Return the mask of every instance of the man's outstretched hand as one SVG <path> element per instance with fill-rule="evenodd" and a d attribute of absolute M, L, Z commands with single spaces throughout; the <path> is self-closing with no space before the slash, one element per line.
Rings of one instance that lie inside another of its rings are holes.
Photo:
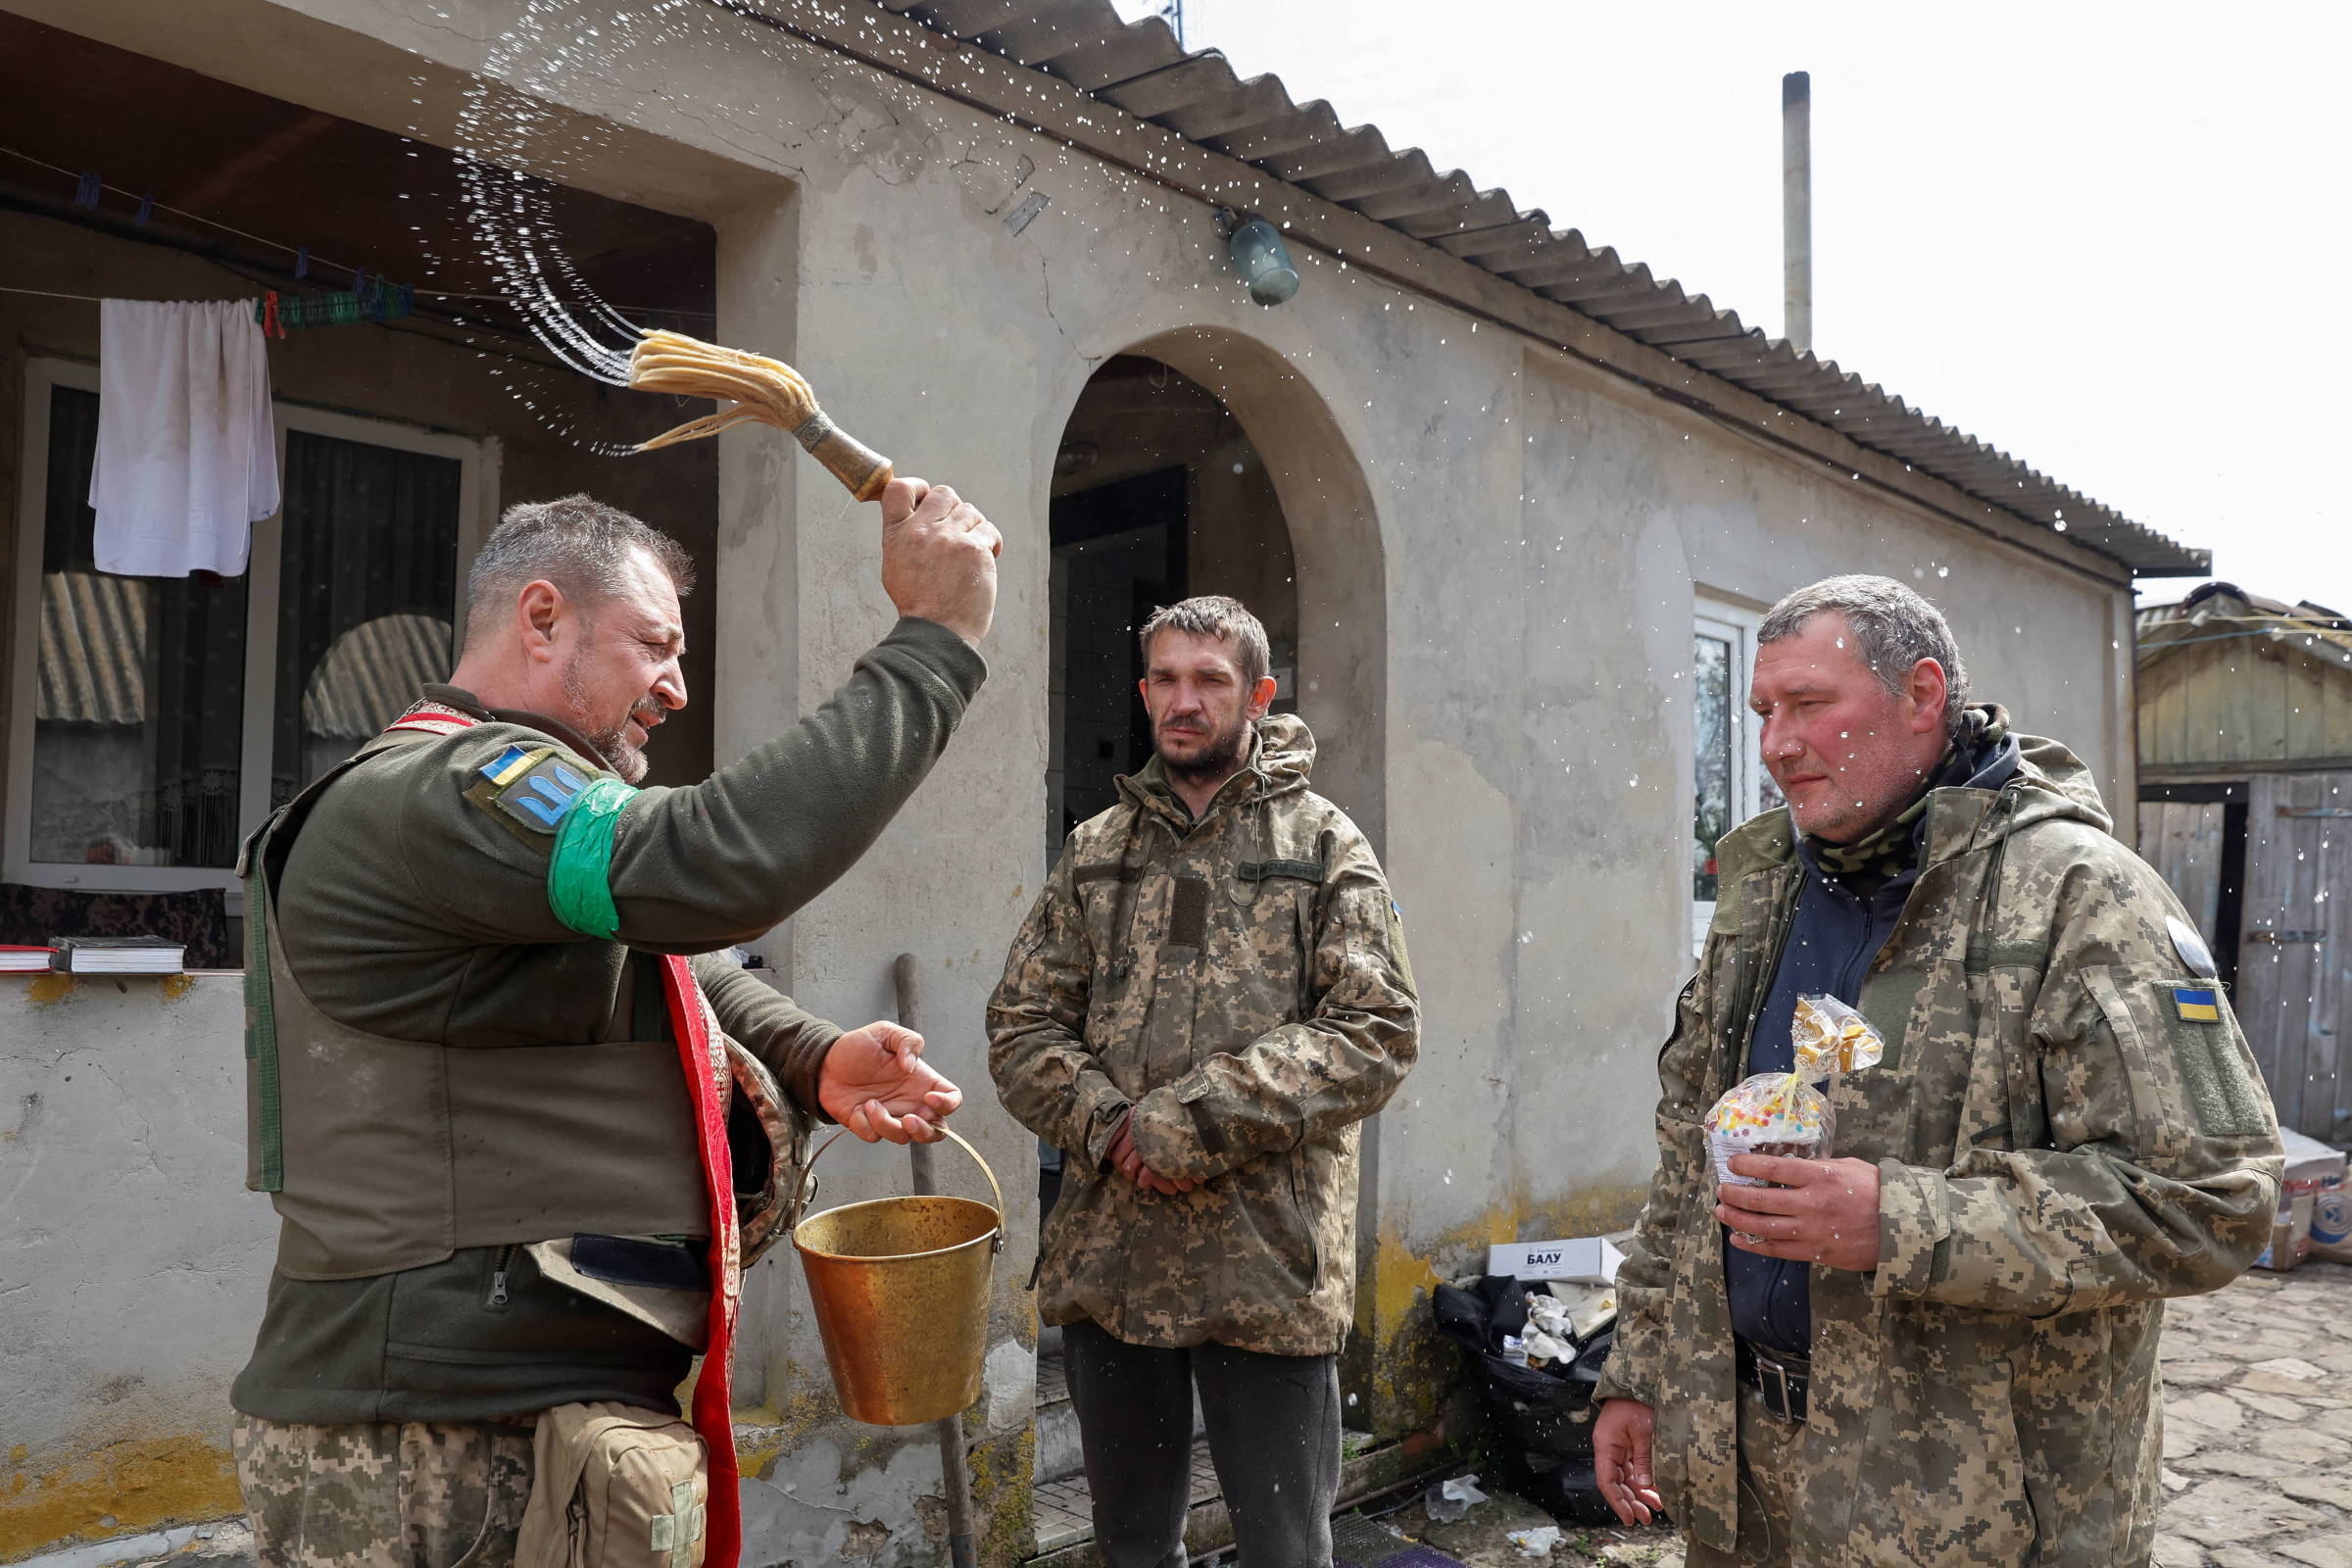
<path fill-rule="evenodd" d="M 1115 1168 L 1139 1186 L 1164 1196 L 1173 1196 L 1191 1191 L 1199 1185 L 1196 1181 L 1159 1175 L 1145 1165 L 1132 1141 L 1133 1112 L 1131 1108 L 1105 1152 L 1105 1156 Z"/>
<path fill-rule="evenodd" d="M 1605 1400 L 1593 1428 L 1593 1451 L 1596 1487 L 1621 1521 L 1629 1526 L 1646 1524 L 1664 1507 L 1652 1475 L 1654 1412 L 1650 1405 L 1633 1398 L 1615 1397 Z"/>
<path fill-rule="evenodd" d="M 960 1091 L 921 1059 L 923 1037 L 891 1022 L 879 1021 L 841 1036 L 826 1054 L 817 1090 L 823 1110 L 863 1142 L 937 1142 L 944 1136 L 940 1124 L 962 1103 Z"/>

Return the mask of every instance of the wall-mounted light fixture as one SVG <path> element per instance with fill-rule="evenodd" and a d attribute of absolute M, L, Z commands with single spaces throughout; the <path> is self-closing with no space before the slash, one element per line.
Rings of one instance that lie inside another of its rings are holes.
<path fill-rule="evenodd" d="M 1253 301 L 1270 308 L 1293 298 L 1299 285 L 1299 276 L 1276 226 L 1260 216 L 1244 220 L 1232 212 L 1222 212 L 1219 220 L 1229 236 L 1229 254 L 1235 268 L 1248 286 Z"/>

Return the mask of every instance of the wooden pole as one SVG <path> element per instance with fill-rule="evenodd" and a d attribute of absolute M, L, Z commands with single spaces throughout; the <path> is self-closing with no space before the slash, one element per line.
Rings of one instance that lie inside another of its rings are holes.
<path fill-rule="evenodd" d="M 952 1568 L 976 1568 L 974 1510 L 960 1413 L 933 1423 L 940 1450 L 948 1512 Z M 919 1033 L 916 961 L 912 954 L 901 954 L 892 967 L 899 1023 Z M 927 1196 L 937 1192 L 931 1147 L 920 1142 L 908 1145 L 914 1193 Z"/>

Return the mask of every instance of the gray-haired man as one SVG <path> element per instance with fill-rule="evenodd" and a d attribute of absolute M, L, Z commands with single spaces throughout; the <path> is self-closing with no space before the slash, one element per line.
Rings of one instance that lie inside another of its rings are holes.
<path fill-rule="evenodd" d="M 1788 802 L 1723 839 L 1719 908 L 1661 1059 L 1660 1168 L 1617 1284 L 1622 1313 L 1594 1432 L 1598 1480 L 1628 1523 L 1663 1504 L 1687 1529 L 1690 1564 L 2126 1568 L 2147 1562 L 2160 1494 L 2157 1343 L 2163 1298 L 2218 1289 L 2264 1246 L 2281 1169 L 2269 1098 L 2201 945 L 2163 881 L 2116 839 L 2086 768 L 2056 742 L 2016 734 L 1999 706 L 1969 704 L 1959 652 L 1939 612 L 1893 579 L 1847 575 L 1790 594 L 1760 626 L 1752 692 L 1764 760 Z M 1749 1073 L 1789 1069 L 1794 1001 L 1817 991 L 1856 1004 L 1886 1040 L 1885 1060 L 1837 1087 L 1835 1159 L 1738 1158 L 1732 1171 L 1774 1186 L 1714 1185 L 1702 1122 L 1720 1093 Z"/>
<path fill-rule="evenodd" d="M 1296 715 L 1272 715 L 1267 640 L 1258 619 L 1231 598 L 1201 597 L 1159 611 L 1143 626 L 1144 691 L 1158 756 L 1119 785 L 1120 804 L 1077 828 L 1014 944 L 990 1008 L 991 1069 L 1007 1109 L 1066 1155 L 1063 1185 L 1041 1241 L 1040 1315 L 1064 1329 L 1065 1364 L 1093 1497 L 1098 1544 L 1109 1568 L 1183 1568 L 1195 1385 L 1244 1568 L 1328 1568 L 1341 1442 L 1336 1357 L 1352 1317 L 1357 1123 L 1387 1102 L 1415 1058 L 1419 1013 L 1396 910 L 1372 849 L 1344 811 L 1306 789 L 1314 741 Z"/>
<path fill-rule="evenodd" d="M 648 735 L 686 701 L 679 597 L 693 582 L 686 553 L 638 519 L 584 496 L 513 508 L 472 564 L 465 660 L 383 734 L 290 802 L 248 844 L 253 1186 L 272 1194 L 282 1237 L 253 1355 L 233 1386 L 239 1474 L 264 1568 L 501 1568 L 513 1558 L 547 1411 L 593 1404 L 667 1414 L 696 1351 L 718 1347 L 736 1281 L 735 1218 L 708 1191 L 728 1140 L 697 1115 L 725 1072 L 781 1123 L 829 1115 L 865 1140 L 931 1141 L 961 1094 L 922 1060 L 922 1039 L 888 1022 L 846 1031 L 803 1011 L 720 951 L 763 934 L 851 866 L 930 769 L 987 673 L 977 650 L 994 614 L 996 529 L 950 489 L 901 479 L 881 496 L 882 584 L 902 616 L 830 704 L 694 788 L 641 788 Z M 732 1568 L 733 1446 L 725 1408 L 701 1408 L 713 1562 Z M 724 1387 L 723 1355 L 707 1356 L 697 1391 Z"/>

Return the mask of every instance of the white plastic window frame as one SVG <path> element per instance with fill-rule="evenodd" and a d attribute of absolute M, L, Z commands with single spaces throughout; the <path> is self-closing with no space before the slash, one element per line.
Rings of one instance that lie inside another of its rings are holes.
<path fill-rule="evenodd" d="M 1748 706 L 1755 645 L 1754 634 L 1762 613 L 1742 606 L 1701 596 L 1694 603 L 1692 635 L 1717 638 L 1731 645 L 1729 699 L 1732 736 L 1731 819 L 1735 826 L 1756 815 L 1761 808 L 1763 774 L 1753 715 Z M 1691 898 L 1690 947 L 1694 958 L 1702 951 L 1706 932 L 1716 910 L 1716 901 Z M 1689 793 L 1696 794 L 1696 692 L 1693 680 L 1690 714 L 1692 771 Z M 1682 874 L 1690 874 L 1686 863 Z"/>
<path fill-rule="evenodd" d="M 41 571 L 53 386 L 100 391 L 99 369 L 95 364 L 49 358 L 27 360 L 17 529 L 13 641 L 6 760 L 6 856 L 0 858 L 0 877 L 24 885 L 106 892 L 158 893 L 221 888 L 228 891 L 231 914 L 241 913 L 241 892 L 229 867 L 172 867 L 34 861 L 29 858 Z M 239 837 L 249 834 L 268 815 L 275 692 L 281 520 L 275 514 L 254 524 L 248 570 L 248 612 L 240 756 Z M 277 463 L 282 475 L 289 430 L 459 460 L 463 466 L 459 491 L 458 547 L 461 563 L 469 560 L 484 535 L 484 485 L 497 483 L 496 443 L 279 400 L 273 404 Z M 463 571 L 451 609 L 452 626 L 463 626 Z"/>

